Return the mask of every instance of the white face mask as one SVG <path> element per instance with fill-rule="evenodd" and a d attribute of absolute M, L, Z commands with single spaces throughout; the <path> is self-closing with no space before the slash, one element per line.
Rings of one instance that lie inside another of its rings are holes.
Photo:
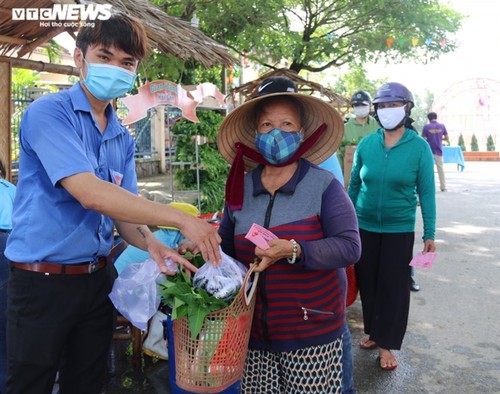
<path fill-rule="evenodd" d="M 380 123 L 385 130 L 391 131 L 399 125 L 406 115 L 406 111 L 405 106 L 400 107 L 377 109 L 377 115 Z"/>
<path fill-rule="evenodd" d="M 367 105 L 365 106 L 354 106 L 353 108 L 354 116 L 362 118 L 367 117 L 370 111 L 370 107 Z"/>

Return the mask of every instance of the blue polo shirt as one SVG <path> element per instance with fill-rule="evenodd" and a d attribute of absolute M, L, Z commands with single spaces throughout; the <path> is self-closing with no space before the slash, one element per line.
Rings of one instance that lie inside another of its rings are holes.
<path fill-rule="evenodd" d="M 12 221 L 13 201 L 15 196 L 16 190 L 16 186 L 9 182 L 4 179 L 0 179 L 0 230 L 12 230 Z"/>
<path fill-rule="evenodd" d="M 343 186 L 344 184 L 344 179 L 341 167 L 337 156 L 337 152 L 336 152 L 328 158 L 326 160 L 319 164 L 319 167 L 323 168 L 333 173 L 334 175 L 339 181 Z"/>
<path fill-rule="evenodd" d="M 132 137 L 120 123 L 110 104 L 106 110 L 108 122 L 104 134 L 100 131 L 91 111 L 90 104 L 78 82 L 71 89 L 39 98 L 28 107 L 23 116 L 20 131 L 20 148 L 19 175 L 13 213 L 13 230 L 9 238 L 5 254 L 11 261 L 26 262 L 46 261 L 60 263 L 77 263 L 91 260 L 99 256 L 108 255 L 113 243 L 113 220 L 93 210 L 86 209 L 61 186 L 60 182 L 63 178 L 81 173 L 89 172 L 106 181 L 114 183 L 137 195 L 137 182 L 134 157 L 135 146 Z"/>

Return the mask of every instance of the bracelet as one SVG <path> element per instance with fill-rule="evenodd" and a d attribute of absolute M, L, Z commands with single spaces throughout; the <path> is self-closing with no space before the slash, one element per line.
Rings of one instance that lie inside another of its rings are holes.
<path fill-rule="evenodd" d="M 293 247 L 292 254 L 292 258 L 287 258 L 288 263 L 293 265 L 294 264 L 295 264 L 297 256 L 298 246 L 297 242 L 293 239 L 291 239 L 290 242 L 292 243 Z"/>

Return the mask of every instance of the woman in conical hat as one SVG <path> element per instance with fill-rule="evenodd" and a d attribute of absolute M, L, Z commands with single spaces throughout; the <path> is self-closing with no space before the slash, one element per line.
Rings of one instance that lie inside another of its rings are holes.
<path fill-rule="evenodd" d="M 226 191 L 226 204 L 219 231 L 224 252 L 247 265 L 256 264 L 260 275 L 248 354 L 242 384 L 242 393 L 262 392 L 262 387 L 274 393 L 322 392 L 326 393 L 341 392 L 342 376 L 342 335 L 345 319 L 346 276 L 344 267 L 356 262 L 361 251 L 355 211 L 343 187 L 330 172 L 316 166 L 334 153 L 341 141 L 343 132 L 343 122 L 336 110 L 327 103 L 315 97 L 299 94 L 292 81 L 285 77 L 265 78 L 256 90 L 255 97 L 237 108 L 226 117 L 219 130 L 218 143 L 220 152 L 231 165 Z M 254 223 L 269 231 L 276 237 L 257 247 L 252 243 L 253 235 L 248 232 Z"/>

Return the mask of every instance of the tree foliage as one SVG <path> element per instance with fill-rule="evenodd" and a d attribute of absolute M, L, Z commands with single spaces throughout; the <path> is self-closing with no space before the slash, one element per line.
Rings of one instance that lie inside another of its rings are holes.
<path fill-rule="evenodd" d="M 478 141 L 476 136 L 474 133 L 471 138 L 471 151 L 479 151 Z"/>
<path fill-rule="evenodd" d="M 228 0 L 213 2 L 189 1 L 191 8 L 196 11 L 201 22 L 200 26 L 212 37 L 241 53 L 245 52 L 260 64 L 275 63 L 286 60 L 291 70 L 317 72 L 355 62 L 378 59 L 382 56 L 394 62 L 409 58 L 423 61 L 429 60 L 454 49 L 455 45 L 448 35 L 459 30 L 460 15 L 435 0 L 426 1 L 406 0 L 374 0 L 370 1 L 340 0 L 333 1 L 319 0 L 272 0 L 248 2 Z M 387 40 L 390 36 L 395 40 L 389 49 Z M 412 39 L 419 39 L 415 46 Z"/>
<path fill-rule="evenodd" d="M 414 93 L 415 106 L 412 110 L 411 117 L 415 120 L 413 125 L 420 134 L 428 119 L 427 115 L 430 111 L 435 98 L 433 93 L 426 89 L 422 97 Z"/>
<path fill-rule="evenodd" d="M 202 82 L 210 82 L 215 84 L 221 89 L 221 77 L 223 70 L 223 66 L 216 66 L 208 69 L 199 65 L 198 63 L 192 60 L 184 62 L 179 59 L 172 56 L 167 56 L 155 50 L 140 64 L 138 73 L 142 83 L 147 81 L 162 80 L 167 80 L 186 85 L 193 85 Z"/>
<path fill-rule="evenodd" d="M 250 1 L 238 0 L 171 0 L 152 0 L 169 14 L 189 21 L 196 15 L 201 30 L 207 35 L 232 49 L 238 54 L 247 56 L 254 62 L 272 67 L 284 61 L 294 71 L 320 72 L 329 68 L 380 60 L 399 62 L 406 59 L 424 63 L 456 48 L 452 35 L 459 30 L 461 22 L 460 14 L 437 0 L 257 0 Z"/>
<path fill-rule="evenodd" d="M 228 165 L 218 152 L 216 143 L 218 130 L 223 118 L 222 115 L 214 111 L 199 111 L 198 116 L 201 123 L 194 123 L 187 121 L 181 121 L 176 123 L 172 130 L 176 137 L 176 160 L 186 162 L 196 163 L 194 143 L 194 137 L 198 135 L 207 137 L 208 143 L 199 146 L 199 160 L 201 164 L 200 175 L 201 202 L 202 212 L 212 212 L 221 211 L 223 207 L 224 197 L 224 187 L 228 173 Z M 197 187 L 196 169 L 185 169 L 183 170 L 176 170 L 175 175 L 176 182 L 182 189 L 193 190 Z"/>
<path fill-rule="evenodd" d="M 487 139 L 487 143 L 486 147 L 487 151 L 495 151 L 495 144 L 492 135 L 490 134 Z"/>
<path fill-rule="evenodd" d="M 464 138 L 462 132 L 459 136 L 458 140 L 458 144 L 461 148 L 462 151 L 466 151 L 466 148 Z"/>
<path fill-rule="evenodd" d="M 369 93 L 373 99 L 378 88 L 387 81 L 384 79 L 378 79 L 374 80 L 368 79 L 363 67 L 356 64 L 349 68 L 349 72 L 343 74 L 337 78 L 335 84 L 332 89 L 337 93 L 349 99 L 351 98 L 356 91 L 363 90 Z"/>

